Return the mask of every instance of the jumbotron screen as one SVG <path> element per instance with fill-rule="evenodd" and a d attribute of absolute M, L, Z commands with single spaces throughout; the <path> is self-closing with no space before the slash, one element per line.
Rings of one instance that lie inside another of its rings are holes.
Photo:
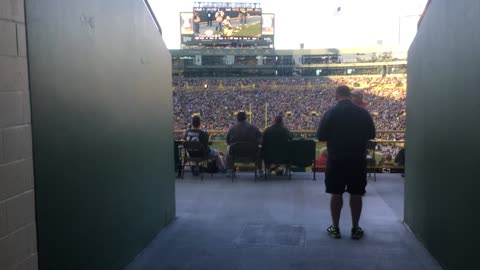
<path fill-rule="evenodd" d="M 182 44 L 189 45 L 208 45 L 212 44 L 225 45 L 240 44 L 238 45 L 262 43 L 262 31 L 264 28 L 262 22 L 262 11 L 260 3 L 213 2 L 194 2 L 193 12 L 180 12 Z M 269 38 L 267 43 L 273 43 L 273 38 Z M 271 30 L 273 32 L 273 24 Z"/>

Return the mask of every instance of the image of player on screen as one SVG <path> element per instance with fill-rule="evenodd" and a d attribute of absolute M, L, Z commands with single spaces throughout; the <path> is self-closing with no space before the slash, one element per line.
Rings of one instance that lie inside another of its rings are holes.
<path fill-rule="evenodd" d="M 207 26 L 211 27 L 212 26 L 212 22 L 214 18 L 214 14 L 213 12 L 209 10 L 207 13 Z"/>
<path fill-rule="evenodd" d="M 241 8 L 238 16 L 239 24 L 242 25 L 242 26 L 247 24 L 247 10 L 245 8 Z"/>
<path fill-rule="evenodd" d="M 200 32 L 200 24 L 201 20 L 200 15 L 198 12 L 195 12 L 193 17 L 194 27 L 194 32 L 195 34 L 199 34 Z"/>
<path fill-rule="evenodd" d="M 215 19 L 217 23 L 216 29 L 214 30 L 222 32 L 221 31 L 223 30 L 222 25 L 224 18 L 224 11 L 223 11 L 220 9 L 219 8 L 215 14 Z"/>
<path fill-rule="evenodd" d="M 223 35 L 226 36 L 232 36 L 233 31 L 233 27 L 230 20 L 231 20 L 230 16 L 228 16 L 223 20 L 222 24 L 223 30 Z"/>

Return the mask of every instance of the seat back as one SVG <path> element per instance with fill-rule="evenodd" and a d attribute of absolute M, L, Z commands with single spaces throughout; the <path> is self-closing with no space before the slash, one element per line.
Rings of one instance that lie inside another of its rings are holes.
<path fill-rule="evenodd" d="M 289 149 L 288 145 L 289 141 L 285 141 L 287 142 L 277 143 L 269 143 L 263 144 L 262 150 L 263 152 L 263 159 L 266 164 L 286 164 L 290 163 L 290 156 Z"/>
<path fill-rule="evenodd" d="M 232 144 L 231 144 L 229 148 L 229 154 L 233 159 L 236 162 L 256 162 L 259 157 L 259 148 L 257 143 L 247 142 L 237 142 Z"/>
<path fill-rule="evenodd" d="M 197 141 L 185 141 L 183 144 L 185 151 L 189 158 L 191 158 L 206 159 L 208 154 L 204 145 L 201 143 Z"/>
<path fill-rule="evenodd" d="M 291 140 L 288 144 L 290 159 L 291 164 L 295 166 L 302 167 L 307 167 L 311 166 L 315 162 L 316 150 L 316 144 L 314 140 Z"/>
<path fill-rule="evenodd" d="M 377 143 L 378 142 L 369 140 L 368 142 L 367 140 L 367 150 L 370 150 L 374 151 L 376 149 Z"/>

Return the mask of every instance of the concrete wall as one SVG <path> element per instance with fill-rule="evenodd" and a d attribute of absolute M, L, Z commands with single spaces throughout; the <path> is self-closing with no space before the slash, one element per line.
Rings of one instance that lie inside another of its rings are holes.
<path fill-rule="evenodd" d="M 19 269 L 26 270 L 37 269 L 37 255 L 35 218 L 34 189 L 30 116 L 30 103 L 28 83 L 28 74 L 25 29 L 24 0 L 1 0 L 0 5 L 0 269 L 5 270 Z"/>
<path fill-rule="evenodd" d="M 408 65 L 407 118 L 407 130 L 405 206 L 405 221 L 433 255 L 447 270 L 478 268 L 477 252 L 480 239 L 478 231 L 480 227 L 480 201 L 477 194 L 480 189 L 480 155 L 480 127 L 478 123 L 480 119 L 480 0 L 432 0 L 409 52 Z"/>
<path fill-rule="evenodd" d="M 121 269 L 132 260 L 175 215 L 174 185 L 171 68 L 171 57 L 143 0 L 42 0 L 26 0 L 30 82 L 32 106 L 32 123 L 38 230 L 39 268 L 47 270 L 103 269 Z"/>

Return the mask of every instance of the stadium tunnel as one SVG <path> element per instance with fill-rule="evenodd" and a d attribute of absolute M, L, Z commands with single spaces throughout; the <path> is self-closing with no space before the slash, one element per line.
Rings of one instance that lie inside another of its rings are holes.
<path fill-rule="evenodd" d="M 170 56 L 148 7 L 148 2 L 128 0 L 80 1 L 46 0 L 12 0 L 0 2 L 0 154 L 0 269 L 122 269 L 136 257 L 175 216 L 175 178 L 173 170 L 171 76 Z M 408 67 L 407 128 L 407 166 L 405 186 L 405 223 L 445 269 L 473 269 L 478 264 L 475 255 L 479 238 L 477 231 L 480 226 L 478 192 L 480 186 L 477 175 L 480 130 L 477 124 L 480 113 L 478 84 L 480 4 L 477 0 L 432 0 L 424 15 L 417 36 L 410 49 Z M 304 269 L 299 263 L 288 269 Z M 306 254 L 313 258 L 319 254 Z"/>

